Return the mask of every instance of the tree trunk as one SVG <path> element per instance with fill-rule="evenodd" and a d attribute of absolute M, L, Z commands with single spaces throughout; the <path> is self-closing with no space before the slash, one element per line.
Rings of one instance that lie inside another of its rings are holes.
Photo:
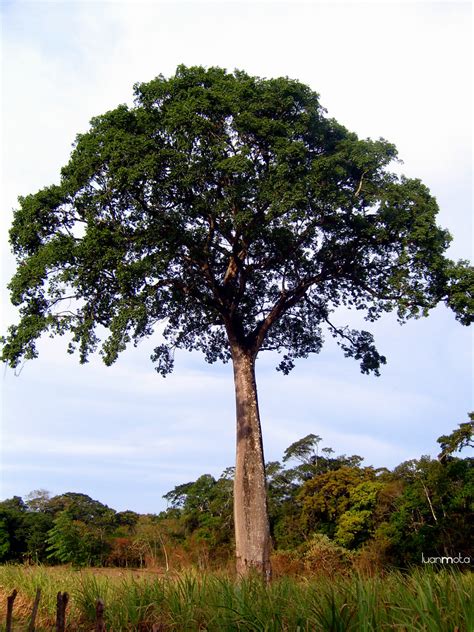
<path fill-rule="evenodd" d="M 238 348 L 234 348 L 232 352 L 236 398 L 237 436 L 236 449 L 236 465 L 234 487 L 234 510 L 236 553 L 236 565 L 238 575 L 243 576 L 255 569 L 268 582 L 271 576 L 270 553 L 270 539 L 264 457 L 255 376 L 255 356 Z"/>

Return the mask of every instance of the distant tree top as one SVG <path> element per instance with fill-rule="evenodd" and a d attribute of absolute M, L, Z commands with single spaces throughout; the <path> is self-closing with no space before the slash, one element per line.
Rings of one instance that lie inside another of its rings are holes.
<path fill-rule="evenodd" d="M 442 461 L 446 460 L 451 455 L 455 452 L 460 451 L 466 447 L 474 447 L 474 411 L 469 414 L 470 421 L 462 423 L 460 423 L 458 428 L 454 430 L 448 435 L 444 435 L 438 438 L 437 441 L 439 443 L 442 450 L 438 457 Z"/>

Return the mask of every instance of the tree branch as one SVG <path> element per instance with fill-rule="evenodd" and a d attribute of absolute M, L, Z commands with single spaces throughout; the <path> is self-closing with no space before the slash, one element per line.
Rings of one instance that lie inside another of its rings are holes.
<path fill-rule="evenodd" d="M 356 198 L 359 194 L 361 190 L 364 176 L 368 172 L 364 171 L 361 176 L 359 184 L 357 189 L 354 194 Z"/>
<path fill-rule="evenodd" d="M 259 351 L 266 335 L 272 326 L 285 312 L 296 304 L 304 295 L 309 288 L 316 283 L 321 281 L 322 277 L 319 274 L 303 280 L 296 288 L 288 292 L 283 292 L 266 317 L 257 327 L 251 335 L 254 339 L 253 348 L 254 354 Z"/>

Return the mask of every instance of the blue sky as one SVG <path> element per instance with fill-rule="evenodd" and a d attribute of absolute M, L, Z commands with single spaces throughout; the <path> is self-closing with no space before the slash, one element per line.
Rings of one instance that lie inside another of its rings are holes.
<path fill-rule="evenodd" d="M 1 169 L 2 331 L 16 318 L 5 287 L 15 268 L 7 243 L 7 233 L 17 196 L 31 193 L 58 180 L 60 167 L 67 162 L 76 133 L 86 130 L 91 117 L 132 99 L 132 84 L 162 74 L 171 75 L 179 63 L 241 68 L 258 76 L 291 76 L 312 86 L 331 115 L 362 137 L 383 137 L 395 143 L 404 162 L 399 171 L 425 181 L 440 204 L 439 223 L 453 234 L 451 258 L 472 258 L 472 120 L 471 3 L 308 2 L 68 2 L 4 2 L 2 6 L 2 165 Z M 84 367 L 65 352 L 66 341 L 46 339 L 40 343 L 40 358 L 26 364 L 18 377 L 9 369 L 2 369 L 1 461 L 0 497 L 24 494 L 41 487 L 56 493 L 82 491 L 119 510 L 154 512 L 164 509 L 163 493 L 206 472 L 218 476 L 235 458 L 233 385 L 230 365 L 207 365 L 199 354 L 179 353 L 174 374 L 164 380 L 155 374 L 149 358 L 154 339 L 124 353 L 113 367 L 107 368 L 96 357 Z M 323 444 L 343 453 L 365 455 L 367 464 L 394 466 L 403 460 L 437 452 L 436 438 L 466 419 L 472 408 L 472 333 L 455 322 L 451 313 L 440 306 L 428 318 L 400 327 L 390 315 L 371 328 L 388 362 L 379 378 L 361 375 L 357 363 L 345 357 L 330 339 L 320 355 L 299 362 L 288 378 L 274 371 L 276 357 L 264 354 L 256 363 L 266 459 L 279 459 L 287 445 L 311 432 L 323 436 Z"/>

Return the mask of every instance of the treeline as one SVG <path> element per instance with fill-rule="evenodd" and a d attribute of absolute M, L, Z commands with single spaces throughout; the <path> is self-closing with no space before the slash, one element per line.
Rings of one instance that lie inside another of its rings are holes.
<path fill-rule="evenodd" d="M 325 567 L 329 570 L 342 570 L 354 566 L 376 568 L 391 566 L 402 567 L 422 563 L 422 557 L 447 556 L 474 557 L 472 548 L 474 521 L 474 458 L 454 455 L 467 446 L 474 446 L 474 413 L 451 434 L 438 438 L 441 450 L 437 460 L 426 456 L 405 462 L 392 470 L 364 466 L 361 456 L 336 455 L 331 448 L 323 447 L 320 436 L 310 434 L 285 449 L 281 462 L 267 463 L 270 520 L 274 547 L 274 567 L 284 572 L 299 572 Z M 52 497 L 45 490 L 36 490 L 23 499 L 16 496 L 0 503 L 0 562 L 67 563 L 79 566 L 93 565 L 138 567 L 155 566 L 178 570 L 192 564 L 205 568 L 223 567 L 233 561 L 233 468 L 227 468 L 218 479 L 206 473 L 193 482 L 179 485 L 165 495 L 169 508 L 157 515 L 141 515 L 132 511 L 118 512 L 84 494 L 71 492 Z"/>

